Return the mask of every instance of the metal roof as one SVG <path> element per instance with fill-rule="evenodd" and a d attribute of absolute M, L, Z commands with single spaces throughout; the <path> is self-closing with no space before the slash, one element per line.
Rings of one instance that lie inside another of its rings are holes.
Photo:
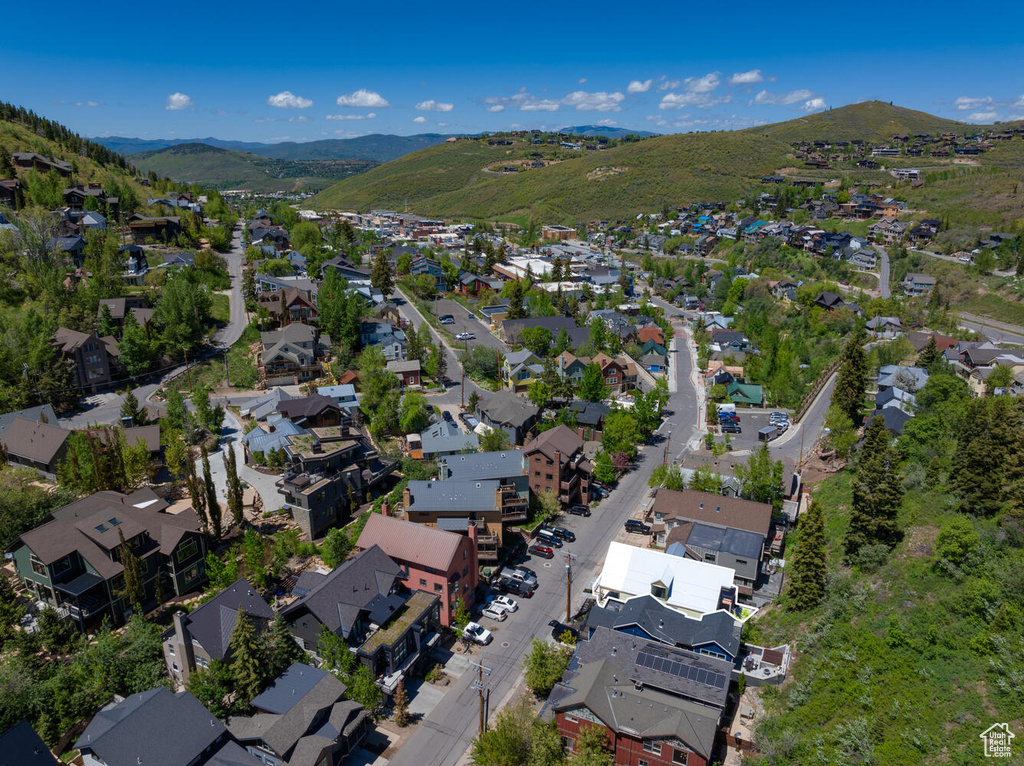
<path fill-rule="evenodd" d="M 496 493 L 501 483 L 496 480 L 466 481 L 417 481 L 408 481 L 410 501 L 406 510 L 416 512 L 452 511 L 478 512 L 496 510 Z"/>

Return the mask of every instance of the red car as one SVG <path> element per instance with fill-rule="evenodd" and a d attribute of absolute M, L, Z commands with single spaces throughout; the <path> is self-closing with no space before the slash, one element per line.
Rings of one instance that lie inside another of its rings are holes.
<path fill-rule="evenodd" d="M 531 554 L 545 558 L 550 559 L 554 558 L 554 553 L 553 548 L 542 545 L 533 545 L 528 549 Z"/>

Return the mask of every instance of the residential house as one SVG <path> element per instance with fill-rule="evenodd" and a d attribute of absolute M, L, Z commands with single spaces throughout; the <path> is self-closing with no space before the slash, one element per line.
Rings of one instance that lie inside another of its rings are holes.
<path fill-rule="evenodd" d="M 279 402 L 294 398 L 279 386 L 271 389 L 265 394 L 241 406 L 240 415 L 259 421 L 266 420 L 269 415 L 278 413 Z M 325 394 L 325 392 L 318 389 L 318 393 Z"/>
<path fill-rule="evenodd" d="M 521 445 L 528 434 L 536 424 L 540 414 L 540 409 L 510 391 L 504 390 L 491 395 L 479 403 L 477 409 L 477 416 L 483 424 L 495 429 L 504 430 L 512 444 Z"/>
<path fill-rule="evenodd" d="M 499 480 L 501 485 L 512 485 L 516 491 L 529 497 L 529 478 L 522 450 L 513 448 L 507 450 L 453 455 L 438 462 L 438 476 L 441 481 L 449 480 L 462 481 L 489 480 Z"/>
<path fill-rule="evenodd" d="M 280 414 L 271 414 L 266 417 L 265 425 L 259 424 L 244 434 L 241 439 L 245 452 L 245 463 L 253 463 L 264 464 L 268 455 L 273 452 L 282 451 L 289 443 L 289 437 L 309 433 L 306 429 L 296 425 Z"/>
<path fill-rule="evenodd" d="M 724 352 L 735 351 L 739 351 L 746 352 L 752 350 L 752 345 L 749 339 L 742 332 L 723 329 L 716 329 L 710 333 L 710 338 L 712 345 L 717 347 L 716 349 Z"/>
<path fill-rule="evenodd" d="M 826 311 L 833 312 L 841 310 L 849 310 L 858 315 L 862 312 L 859 305 L 855 303 L 849 303 L 838 293 L 823 291 L 816 296 L 811 304 Z"/>
<path fill-rule="evenodd" d="M 243 577 L 208 601 L 200 604 L 190 612 L 178 611 L 173 614 L 173 626 L 161 635 L 164 657 L 170 677 L 181 686 L 187 685 L 192 673 L 198 668 L 206 669 L 213 660 L 230 661 L 230 643 L 235 624 L 241 615 L 245 615 L 257 633 L 264 632 L 274 618 L 274 612 L 252 584 Z"/>
<path fill-rule="evenodd" d="M 386 322 L 366 321 L 361 323 L 360 328 L 361 341 L 364 346 L 378 346 L 384 354 L 386 360 L 393 361 L 407 358 L 407 338 L 405 332 L 397 327 Z"/>
<path fill-rule="evenodd" d="M 866 248 L 862 248 L 851 253 L 847 260 L 854 267 L 864 270 L 874 270 L 877 265 L 877 255 L 876 251 Z"/>
<path fill-rule="evenodd" d="M 129 605 L 122 593 L 125 584 L 120 549 L 122 535 L 142 562 L 143 606 L 154 605 L 159 591 L 169 597 L 180 596 L 196 589 L 204 579 L 207 544 L 196 513 L 190 509 L 178 514 L 165 513 L 168 503 L 148 488 L 126 495 L 111 491 L 97 492 L 52 512 L 47 521 L 20 536 L 11 547 L 16 572 L 36 601 L 46 602 L 64 616 L 70 616 L 82 631 L 98 626 L 106 617 L 115 625 L 122 623 Z"/>
<path fill-rule="evenodd" d="M 574 318 L 561 316 L 552 316 L 550 317 L 528 317 L 520 319 L 510 319 L 506 318 L 501 320 L 496 333 L 499 338 L 512 345 L 521 343 L 521 334 L 523 330 L 536 327 L 543 327 L 551 332 L 552 339 L 556 339 L 562 329 L 566 329 L 576 348 L 589 338 L 589 329 L 577 327 Z"/>
<path fill-rule="evenodd" d="M 116 361 L 120 353 L 116 339 L 110 336 L 99 337 L 63 327 L 57 330 L 53 337 L 53 344 L 65 359 L 70 362 L 75 372 L 76 385 L 86 390 L 94 392 L 112 381 L 116 368 Z"/>
<path fill-rule="evenodd" d="M 760 574 L 760 567 L 772 530 L 772 508 L 769 504 L 691 490 L 677 491 L 659 488 L 652 507 L 654 540 L 659 545 L 665 546 L 668 553 L 728 567 L 735 572 L 734 579 L 740 595 L 750 597 Z"/>
<path fill-rule="evenodd" d="M 564 748 L 572 753 L 582 732 L 595 729 L 603 734 L 614 763 L 635 766 L 669 766 L 673 765 L 704 766 L 711 762 L 717 733 L 727 701 L 732 668 L 724 661 L 649 641 L 622 642 L 621 636 L 605 628 L 599 628 L 589 641 L 579 643 L 572 663 L 561 681 L 552 692 L 549 702 Z"/>
<path fill-rule="evenodd" d="M 286 326 L 294 322 L 300 322 L 304 324 L 316 324 L 318 320 L 318 313 L 314 291 L 292 287 L 286 287 L 280 289 L 258 292 L 257 297 L 258 307 L 265 308 L 268 312 L 272 321 L 281 326 Z"/>
<path fill-rule="evenodd" d="M 736 380 L 727 384 L 727 395 L 730 401 L 736 404 L 754 407 L 761 407 L 764 403 L 764 395 L 762 386 L 755 384 L 742 383 Z"/>
<path fill-rule="evenodd" d="M 787 279 L 783 279 L 769 284 L 769 289 L 774 297 L 779 300 L 785 300 L 790 299 L 790 292 L 796 290 L 802 283 Z"/>
<path fill-rule="evenodd" d="M 57 424 L 58 420 L 52 405 L 48 403 L 16 411 L 0 414 L 0 436 L 1 438 L 7 429 L 16 419 L 20 418 L 32 421 L 37 423 L 52 424 Z"/>
<path fill-rule="evenodd" d="M 422 376 L 420 360 L 397 360 L 389 361 L 386 366 L 388 370 L 395 374 L 399 380 L 401 388 L 414 388 L 418 389 L 422 387 L 421 374 Z"/>
<path fill-rule="evenodd" d="M 896 365 L 884 365 L 879 368 L 877 380 L 877 387 L 880 392 L 892 387 L 899 388 L 910 393 L 915 393 L 923 388 L 927 381 L 929 376 L 926 370 L 916 367 Z"/>
<path fill-rule="evenodd" d="M 63 461 L 67 451 L 67 440 L 72 432 L 57 425 L 21 417 L 16 417 L 4 430 L 0 440 L 7 462 L 12 465 L 34 469 L 51 479 L 55 479 L 59 464 Z"/>
<path fill-rule="evenodd" d="M 150 217 L 136 213 L 129 218 L 129 226 L 134 244 L 139 245 L 149 244 L 155 242 L 161 242 L 168 243 L 174 240 L 181 232 L 180 216 L 172 216 Z"/>
<path fill-rule="evenodd" d="M 609 545 L 605 560 L 592 588 L 597 604 L 603 607 L 610 601 L 624 602 L 635 596 L 650 595 L 674 610 L 695 618 L 723 609 L 731 614 L 739 600 L 734 580 L 735 572 L 730 568 L 612 541 Z"/>
<path fill-rule="evenodd" d="M 357 550 L 366 550 L 377 546 L 403 569 L 405 576 L 403 583 L 409 591 L 421 590 L 437 594 L 440 600 L 440 623 L 445 627 L 452 627 L 458 599 L 470 610 L 474 609 L 478 568 L 477 547 L 468 536 L 379 514 L 371 514 L 356 544 Z"/>
<path fill-rule="evenodd" d="M 561 424 L 541 433 L 524 447 L 524 459 L 530 475 L 530 487 L 533 492 L 551 492 L 565 505 L 588 504 L 590 499 L 590 485 L 593 466 L 586 458 L 583 451 L 583 439 L 567 426 Z"/>
<path fill-rule="evenodd" d="M 866 323 L 866 327 L 871 333 L 873 337 L 889 338 L 893 338 L 902 332 L 902 326 L 901 321 L 898 317 L 876 316 L 869 319 Z"/>
<path fill-rule="evenodd" d="M 90 211 L 83 214 L 79 221 L 80 228 L 90 231 L 105 231 L 107 224 L 106 218 L 101 214 L 95 211 Z"/>
<path fill-rule="evenodd" d="M 482 276 L 472 273 L 467 272 L 460 275 L 457 285 L 457 291 L 464 295 L 471 294 L 475 294 L 483 290 L 500 291 L 504 284 L 503 280 L 495 277 Z"/>
<path fill-rule="evenodd" d="M 574 354 L 568 351 L 563 351 L 556 359 L 556 369 L 560 377 L 571 381 L 578 386 L 582 381 L 585 370 L 590 361 L 588 358 L 575 356 Z"/>
<path fill-rule="evenodd" d="M 402 318 L 397 305 L 389 301 L 386 301 L 375 307 L 372 315 L 379 320 L 390 324 L 397 327 L 402 327 L 404 323 L 404 319 Z"/>
<path fill-rule="evenodd" d="M 258 763 L 280 766 L 340 766 L 348 754 L 358 748 L 372 727 L 370 716 L 361 704 L 345 698 L 346 686 L 333 674 L 325 670 L 296 662 L 252 700 L 253 715 L 233 715 L 224 722 L 229 731 Z"/>
<path fill-rule="evenodd" d="M 871 225 L 868 230 L 870 235 L 877 241 L 881 241 L 886 245 L 893 245 L 902 241 L 906 232 L 910 228 L 908 223 L 883 218 L 882 220 L 877 223 Z"/>
<path fill-rule="evenodd" d="M 605 628 L 642 639 L 657 641 L 667 645 L 718 658 L 734 664 L 740 655 L 742 624 L 726 611 L 717 611 L 692 618 L 670 608 L 649 594 L 631 598 L 623 603 L 610 601 L 605 607 L 594 606 L 588 614 L 583 636 L 589 638 L 599 628 Z"/>
<path fill-rule="evenodd" d="M 528 349 L 524 348 L 517 351 L 511 351 L 502 358 L 501 374 L 502 386 L 518 393 L 525 392 L 533 381 L 540 379 L 544 369 L 540 358 Z"/>
<path fill-rule="evenodd" d="M 47 241 L 47 249 L 55 253 L 60 252 L 67 256 L 71 261 L 74 267 L 79 268 L 83 266 L 85 258 L 84 252 L 86 245 L 86 241 L 81 236 L 77 235 L 61 236 L 52 238 Z"/>
<path fill-rule="evenodd" d="M 296 384 L 317 378 L 323 374 L 322 360 L 329 354 L 330 338 L 326 335 L 319 335 L 311 325 L 293 322 L 282 329 L 260 333 L 263 347 L 260 361 L 261 371 L 269 386 L 278 385 Z"/>
<path fill-rule="evenodd" d="M 263 766 L 263 762 L 255 758 L 240 746 L 221 722 L 188 691 L 175 694 L 165 687 L 160 686 L 125 698 L 119 696 L 96 713 L 73 746 L 80 751 L 83 766 L 129 766 L 152 763 L 206 766 Z"/>
<path fill-rule="evenodd" d="M 481 307 L 479 310 L 480 315 L 487 322 L 489 330 L 496 333 L 501 323 L 506 317 L 509 309 L 509 304 L 506 300 L 498 303 Z"/>
<path fill-rule="evenodd" d="M 892 406 L 874 410 L 868 418 L 867 423 L 877 417 L 882 418 L 886 428 L 893 436 L 897 437 L 901 435 L 905 426 L 914 416 L 899 407 Z"/>
<path fill-rule="evenodd" d="M 638 329 L 636 339 L 638 344 L 644 345 L 651 341 L 655 342 L 661 346 L 665 346 L 665 338 L 661 327 L 654 325 L 647 325 Z"/>
<path fill-rule="evenodd" d="M 402 584 L 407 574 L 402 566 L 385 554 L 379 546 L 374 545 L 347 560 L 327 574 L 307 570 L 300 576 L 292 592 L 297 598 L 281 611 L 292 634 L 307 651 L 317 651 L 321 631 L 325 628 L 344 640 L 354 651 L 357 661 L 367 666 L 384 693 L 391 696 L 400 680 L 423 672 L 431 651 L 440 639 L 440 597 L 434 593 L 418 590 L 411 592 Z"/>
<path fill-rule="evenodd" d="M 0 179 L 0 206 L 8 208 L 17 211 L 24 205 L 24 194 L 21 182 L 17 179 Z"/>
<path fill-rule="evenodd" d="M 108 308 L 111 318 L 118 327 L 122 327 L 127 315 L 131 314 L 139 326 L 146 326 L 153 317 L 155 310 L 149 307 L 148 302 L 144 296 L 125 296 L 127 297 L 100 299 L 97 314 L 98 319 L 102 318 L 104 307 Z"/>
<path fill-rule="evenodd" d="M 59 766 L 60 762 L 51 752 L 26 719 L 22 720 L 4 732 L 0 734 L 0 757 L 3 763 L 12 766 Z"/>
<path fill-rule="evenodd" d="M 15 152 L 10 155 L 16 168 L 33 169 L 45 174 L 54 169 L 60 176 L 69 176 L 73 171 L 72 165 L 62 160 L 43 156 L 33 152 Z"/>
<path fill-rule="evenodd" d="M 571 239 L 576 236 L 576 230 L 569 227 L 558 225 L 542 225 L 542 239 L 546 241 L 562 241 Z"/>
<path fill-rule="evenodd" d="M 605 384 L 613 395 L 621 394 L 636 388 L 637 374 L 636 364 L 625 354 L 621 354 L 614 358 L 600 352 L 591 361 L 600 367 Z"/>
<path fill-rule="evenodd" d="M 947 350 L 955 348 L 958 342 L 957 339 L 943 335 L 937 332 L 926 332 L 910 331 L 907 336 L 909 341 L 913 347 L 915 352 L 920 353 L 928 344 L 930 339 L 934 338 L 936 343 L 936 350 L 941 354 Z"/>
<path fill-rule="evenodd" d="M 303 433 L 286 437 L 283 448 L 287 465 L 285 474 L 275 483 L 293 518 L 305 535 L 312 539 L 316 539 L 341 522 L 355 506 L 366 497 L 366 493 L 390 475 L 398 465 L 398 461 L 381 457 L 366 438 L 357 429 L 347 426 L 314 427 Z"/>
<path fill-rule="evenodd" d="M 574 401 L 568 408 L 576 422 L 575 432 L 583 441 L 600 441 L 603 436 L 604 418 L 612 408 L 602 402 Z"/>
<path fill-rule="evenodd" d="M 407 434 L 407 447 L 410 457 L 430 461 L 468 451 L 475 451 L 480 444 L 476 433 L 467 434 L 461 431 L 456 424 L 444 421 L 433 424 L 419 433 Z"/>
<path fill-rule="evenodd" d="M 919 273 L 908 273 L 900 283 L 905 295 L 909 297 L 917 297 L 930 294 L 937 282 L 936 278 L 930 275 Z"/>

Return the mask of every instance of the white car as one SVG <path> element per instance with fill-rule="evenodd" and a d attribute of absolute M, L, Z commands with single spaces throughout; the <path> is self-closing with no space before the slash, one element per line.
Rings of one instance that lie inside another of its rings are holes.
<path fill-rule="evenodd" d="M 458 334 L 455 336 L 457 340 L 471 340 L 476 338 L 475 334 L 467 332 L 463 332 Z"/>
<path fill-rule="evenodd" d="M 493 639 L 491 632 L 475 622 L 469 622 L 463 630 L 463 636 L 476 643 L 482 645 L 488 645 Z"/>
<path fill-rule="evenodd" d="M 482 610 L 481 615 L 499 622 L 504 621 L 508 615 L 508 610 L 501 606 L 494 604 L 492 604 L 487 606 Z"/>
<path fill-rule="evenodd" d="M 518 608 L 518 603 L 510 597 L 505 595 L 496 595 L 489 598 L 486 605 L 490 606 L 494 605 L 502 607 L 511 613 L 516 612 Z"/>

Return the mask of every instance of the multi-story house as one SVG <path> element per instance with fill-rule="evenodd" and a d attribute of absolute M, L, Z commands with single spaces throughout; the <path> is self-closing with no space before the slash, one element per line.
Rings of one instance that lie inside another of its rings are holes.
<path fill-rule="evenodd" d="M 316 378 L 323 374 L 322 360 L 329 354 L 330 338 L 326 335 L 318 335 L 313 327 L 299 322 L 294 322 L 279 330 L 260 333 L 263 346 L 261 362 L 268 386 L 279 385 L 296 384 Z"/>
<path fill-rule="evenodd" d="M 526 437 L 536 424 L 540 414 L 540 409 L 509 390 L 502 390 L 488 397 L 477 406 L 477 415 L 482 423 L 492 428 L 504 430 L 512 444 L 521 445 Z"/>
<path fill-rule="evenodd" d="M 371 514 L 356 544 L 358 550 L 367 550 L 376 545 L 404 569 L 405 576 L 403 583 L 410 591 L 421 590 L 437 594 L 440 600 L 440 622 L 445 627 L 451 627 L 459 598 L 470 611 L 474 608 L 478 567 L 477 547 L 471 537 L 379 514 Z"/>
<path fill-rule="evenodd" d="M 206 669 L 213 660 L 230 661 L 230 644 L 233 628 L 239 615 L 246 614 L 257 633 L 263 632 L 273 619 L 274 612 L 253 585 L 244 578 L 239 579 L 212 599 L 200 605 L 190 612 L 178 611 L 173 615 L 173 626 L 161 635 L 164 656 L 170 677 L 179 685 L 186 686 L 191 675 L 197 668 Z"/>
<path fill-rule="evenodd" d="M 121 561 L 121 543 L 122 537 L 141 561 L 142 607 L 149 607 L 157 603 L 159 597 L 181 596 L 198 588 L 204 579 L 207 544 L 197 516 L 191 509 L 179 514 L 165 513 L 168 503 L 146 487 L 130 495 L 109 491 L 98 492 L 52 512 L 48 521 L 21 535 L 11 547 L 16 572 L 35 600 L 46 602 L 63 616 L 71 618 L 82 631 L 93 628 L 108 617 L 114 625 L 121 624 L 130 605 L 122 593 L 125 587 L 124 568 Z"/>
<path fill-rule="evenodd" d="M 303 572 L 292 592 L 298 598 L 281 611 L 290 631 L 304 649 L 313 652 L 317 650 L 321 631 L 325 628 L 344 640 L 355 652 L 357 660 L 368 667 L 384 693 L 390 696 L 402 679 L 420 672 L 440 638 L 440 599 L 437 594 L 423 590 L 409 591 L 403 584 L 405 573 L 402 567 L 375 545 L 346 561 L 327 574 L 311 571 Z"/>
<path fill-rule="evenodd" d="M 529 475 L 530 489 L 535 492 L 553 492 L 564 505 L 589 504 L 591 475 L 593 467 L 583 454 L 583 439 L 565 425 L 559 425 L 544 432 L 524 447 L 524 458 Z"/>
<path fill-rule="evenodd" d="M 103 338 L 62 327 L 57 330 L 53 337 L 53 344 L 62 355 L 70 361 L 74 370 L 77 385 L 90 391 L 94 391 L 112 381 L 116 368 L 116 360 L 120 352 L 115 338 L 108 336 Z"/>
<path fill-rule="evenodd" d="M 543 365 L 541 361 L 531 350 L 525 349 L 510 352 L 503 357 L 501 369 L 502 386 L 515 392 L 520 393 L 527 390 L 532 382 L 540 378 L 543 372 Z"/>
<path fill-rule="evenodd" d="M 276 289 L 257 293 L 258 306 L 267 310 L 270 315 L 271 320 L 281 326 L 286 326 L 294 322 L 300 322 L 304 324 L 317 324 L 318 314 L 315 296 L 312 290 L 290 287 Z"/>

